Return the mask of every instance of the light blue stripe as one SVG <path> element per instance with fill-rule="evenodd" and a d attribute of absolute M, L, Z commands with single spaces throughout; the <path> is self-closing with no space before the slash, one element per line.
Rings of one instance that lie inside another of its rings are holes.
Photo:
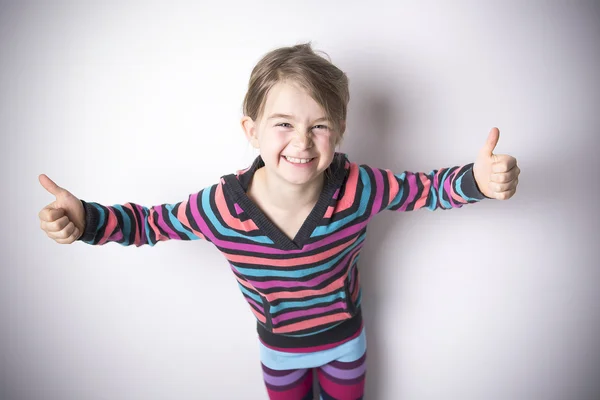
<path fill-rule="evenodd" d="M 220 234 L 224 236 L 244 238 L 247 239 L 264 244 L 273 244 L 273 241 L 266 236 L 261 236 L 253 237 L 236 232 L 228 228 L 223 227 L 219 221 L 215 216 L 210 206 L 210 190 L 204 190 L 202 196 L 202 205 L 203 209 L 211 222 L 215 228 Z"/>
<path fill-rule="evenodd" d="M 128 239 L 130 235 L 131 231 L 131 221 L 128 214 L 126 214 L 126 213 L 123 206 L 121 205 L 114 205 L 113 207 L 119 210 L 122 216 L 123 222 L 124 220 L 124 225 L 122 228 L 124 239 L 123 245 L 130 245 L 130 243 Z"/>
<path fill-rule="evenodd" d="M 251 292 L 245 287 L 238 282 L 238 284 L 240 288 L 240 290 L 244 293 L 249 297 L 256 301 L 260 304 L 262 305 L 262 301 L 261 297 L 256 294 Z"/>
<path fill-rule="evenodd" d="M 149 220 L 148 216 L 149 214 L 149 210 L 147 207 L 143 207 L 142 210 L 142 214 L 143 220 L 145 224 L 146 239 L 146 243 L 151 246 L 153 246 L 157 243 L 158 243 L 156 236 L 153 243 L 151 241 L 149 233 L 151 229 L 149 225 Z"/>
<path fill-rule="evenodd" d="M 241 274 L 251 277 L 265 277 L 269 276 L 276 277 L 286 277 L 301 278 L 318 272 L 322 272 L 329 269 L 358 245 L 363 242 L 366 236 L 366 231 L 357 239 L 355 243 L 347 248 L 335 258 L 328 262 L 315 267 L 302 270 L 293 270 L 289 271 L 282 269 L 273 269 L 261 268 L 259 269 L 245 268 L 232 264 Z"/>
<path fill-rule="evenodd" d="M 448 168 L 444 174 L 440 185 L 438 196 L 439 196 L 440 204 L 441 204 L 443 208 L 447 209 L 451 208 L 451 203 L 450 203 L 443 198 L 444 188 L 448 173 L 450 172 L 450 168 Z M 431 211 L 435 210 L 437 203 L 432 203 L 429 208 Z M 450 192 L 447 196 L 451 196 Z M 452 185 L 449 186 L 452 187 Z"/>
<path fill-rule="evenodd" d="M 365 354 L 367 346 L 366 333 L 364 326 L 358 337 L 331 349 L 310 353 L 290 353 L 270 349 L 259 342 L 261 362 L 267 367 L 276 370 L 314 368 L 322 366 L 336 360 L 343 362 L 352 362 L 358 360 Z"/>
<path fill-rule="evenodd" d="M 438 193 L 434 190 L 433 185 L 433 177 L 432 179 L 432 183 L 430 188 L 430 192 L 432 195 L 432 199 L 431 203 L 428 207 L 429 210 L 435 210 L 437 202 L 438 202 Z"/>
<path fill-rule="evenodd" d="M 479 201 L 479 199 L 472 198 L 468 196 L 463 192 L 462 187 L 462 182 L 463 176 L 470 170 L 467 170 L 467 171 L 460 175 L 460 176 L 457 180 L 457 187 L 456 189 L 458 193 L 460 196 L 468 201 Z"/>
<path fill-rule="evenodd" d="M 101 206 L 100 204 L 91 202 L 92 203 L 88 203 L 96 208 L 100 215 L 96 231 L 94 233 L 94 239 L 95 239 L 99 229 L 97 229 L 101 227 L 104 225 L 106 217 L 105 216 L 105 212 Z"/>
<path fill-rule="evenodd" d="M 336 294 L 303 301 L 289 301 L 283 302 L 275 306 L 271 306 L 270 309 L 271 313 L 275 313 L 289 308 L 297 307 L 312 306 L 318 304 L 325 303 L 333 301 L 337 299 L 344 299 L 346 298 L 344 290 Z"/>

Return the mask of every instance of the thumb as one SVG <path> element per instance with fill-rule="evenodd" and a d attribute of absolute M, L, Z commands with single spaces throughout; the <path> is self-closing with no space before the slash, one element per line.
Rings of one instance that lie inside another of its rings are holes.
<path fill-rule="evenodd" d="M 499 140 L 499 129 L 495 127 L 493 128 L 492 128 L 489 134 L 486 142 L 481 151 L 485 153 L 485 155 L 490 156 L 492 156 L 495 148 Z"/>
<path fill-rule="evenodd" d="M 66 190 L 64 190 L 64 189 L 59 186 L 46 175 L 45 174 L 41 174 L 40 176 L 39 174 L 39 180 L 41 184 L 48 192 L 57 197 Z"/>

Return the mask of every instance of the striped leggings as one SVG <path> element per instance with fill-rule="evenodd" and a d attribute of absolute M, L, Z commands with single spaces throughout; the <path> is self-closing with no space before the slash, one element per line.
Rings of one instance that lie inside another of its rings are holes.
<path fill-rule="evenodd" d="M 366 373 L 366 350 L 362 357 L 354 361 L 345 361 L 335 360 L 316 369 L 320 393 L 320 400 L 352 400 L 363 399 Z M 274 370 L 262 365 L 264 380 L 270 400 L 313 400 L 313 369 Z"/>

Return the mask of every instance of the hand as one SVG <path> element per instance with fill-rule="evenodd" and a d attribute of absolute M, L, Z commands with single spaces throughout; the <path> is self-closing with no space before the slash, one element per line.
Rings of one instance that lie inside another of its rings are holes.
<path fill-rule="evenodd" d="M 479 189 L 486 197 L 502 200 L 506 200 L 510 198 L 515 194 L 518 183 L 518 177 L 520 173 L 520 169 L 517 165 L 517 160 L 513 157 L 509 155 L 499 154 L 494 154 L 493 151 L 497 144 L 499 139 L 499 132 L 498 128 L 493 128 L 490 132 L 486 143 L 480 151 L 473 168 L 474 176 Z"/>
<path fill-rule="evenodd" d="M 50 193 L 55 196 L 55 201 L 49 204 L 39 212 L 39 216 L 41 224 L 41 229 L 45 231 L 48 237 L 61 244 L 71 244 L 81 236 L 85 230 L 85 210 L 80 200 L 68 191 L 58 186 L 48 177 L 44 174 L 40 174 L 39 179 L 42 186 Z"/>

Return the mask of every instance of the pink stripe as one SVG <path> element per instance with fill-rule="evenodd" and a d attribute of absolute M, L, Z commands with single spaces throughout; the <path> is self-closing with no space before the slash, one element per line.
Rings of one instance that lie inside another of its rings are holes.
<path fill-rule="evenodd" d="M 398 180 L 394 174 L 391 170 L 387 170 L 387 176 L 389 184 L 389 195 L 388 204 L 389 204 L 393 201 L 395 197 L 399 195 L 400 186 L 399 185 Z"/>
<path fill-rule="evenodd" d="M 240 262 L 254 265 L 267 266 L 282 267 L 299 266 L 304 264 L 308 264 L 320 262 L 336 254 L 338 254 L 357 241 L 358 236 L 353 239 L 345 242 L 335 247 L 329 249 L 320 253 L 309 256 L 284 259 L 271 259 L 262 257 L 246 256 L 242 255 L 226 254 L 226 258 L 231 262 L 237 263 Z"/>
<path fill-rule="evenodd" d="M 214 200 L 219 214 L 223 219 L 225 224 L 232 228 L 242 231 L 250 232 L 258 229 L 254 222 L 250 219 L 243 222 L 235 216 L 231 215 L 227 206 L 226 201 L 223 194 L 223 189 L 221 185 L 220 185 L 215 188 L 215 193 Z M 235 203 L 236 209 L 240 206 Z"/>
<path fill-rule="evenodd" d="M 178 212 L 177 219 L 181 221 L 182 221 L 183 225 L 187 227 L 189 229 L 198 237 L 202 239 L 205 239 L 204 235 L 200 232 L 195 230 L 191 225 L 187 216 L 186 212 L 185 212 L 189 204 L 189 200 L 186 200 L 186 201 L 182 203 L 178 210 Z"/>
<path fill-rule="evenodd" d="M 349 174 L 348 176 L 344 194 L 340 200 L 339 198 L 336 208 L 336 212 L 341 212 L 347 209 L 352 205 L 355 200 L 357 184 L 358 179 L 359 175 L 359 168 L 357 164 L 352 163 L 349 168 Z"/>
<path fill-rule="evenodd" d="M 109 210 L 107 217 L 107 220 L 103 237 L 99 240 L 98 245 L 100 245 L 104 244 L 109 240 L 109 236 L 111 232 L 113 232 L 116 227 L 118 223 L 117 219 L 114 212 L 111 208 L 108 208 Z"/>
<path fill-rule="evenodd" d="M 325 316 L 307 320 L 292 324 L 279 328 L 274 328 L 272 333 L 285 333 L 296 332 L 301 330 L 313 328 L 319 326 L 328 324 L 339 321 L 345 320 L 351 317 L 350 313 L 344 312 L 339 313 Z"/>
<path fill-rule="evenodd" d="M 428 196 L 429 195 L 431 182 L 426 174 L 420 173 L 419 176 L 421 182 L 423 186 L 423 190 L 421 196 L 417 201 L 415 204 L 414 209 L 416 210 L 422 208 L 426 204 Z"/>

